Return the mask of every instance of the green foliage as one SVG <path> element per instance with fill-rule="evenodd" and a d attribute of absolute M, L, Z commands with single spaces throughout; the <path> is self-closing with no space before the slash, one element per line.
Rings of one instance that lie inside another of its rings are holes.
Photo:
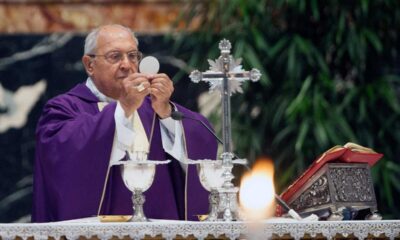
<path fill-rule="evenodd" d="M 260 82 L 244 84 L 244 94 L 236 95 L 232 98 L 232 104 L 236 110 L 232 112 L 233 138 L 236 152 L 253 160 L 262 154 L 270 155 L 275 161 L 277 190 L 281 191 L 302 172 L 320 154 L 334 145 L 343 145 L 347 142 L 354 142 L 385 154 L 384 158 L 373 168 L 373 172 L 380 211 L 387 217 L 400 217 L 400 207 L 396 205 L 400 191 L 400 153 L 398 146 L 400 142 L 399 71 L 399 56 L 400 2 L 396 0 L 364 1 L 343 1 L 333 0 L 321 2 L 316 0 L 218 0 L 213 1 L 191 1 L 188 6 L 189 10 L 183 13 L 180 21 L 188 24 L 199 23 L 195 31 L 178 35 L 175 48 L 179 49 L 180 57 L 188 61 L 189 66 L 204 70 L 208 68 L 206 58 L 215 59 L 219 54 L 217 44 L 223 37 L 232 41 L 234 57 L 243 57 L 244 69 L 257 68 L 264 74 Z"/>

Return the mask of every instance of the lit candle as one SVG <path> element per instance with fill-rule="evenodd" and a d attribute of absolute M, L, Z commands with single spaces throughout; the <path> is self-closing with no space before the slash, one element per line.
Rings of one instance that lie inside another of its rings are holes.
<path fill-rule="evenodd" d="M 258 220 L 265 219 L 274 215 L 275 207 L 275 191 L 273 181 L 273 166 L 272 161 L 264 161 L 257 161 L 252 170 L 248 173 L 243 176 L 240 186 L 239 200 L 241 205 L 242 213 L 247 220 Z"/>

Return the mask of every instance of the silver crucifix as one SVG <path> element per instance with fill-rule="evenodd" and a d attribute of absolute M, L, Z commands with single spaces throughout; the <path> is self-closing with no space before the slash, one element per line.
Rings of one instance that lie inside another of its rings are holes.
<path fill-rule="evenodd" d="M 221 156 L 223 164 L 224 171 L 222 175 L 224 179 L 224 183 L 221 189 L 218 190 L 220 196 L 220 200 L 222 204 L 223 218 L 226 221 L 238 220 L 237 211 L 237 204 L 236 195 L 239 190 L 232 185 L 232 180 L 234 177 L 232 173 L 233 163 L 232 161 L 234 156 L 232 149 L 231 126 L 230 97 L 232 93 L 238 92 L 242 93 L 241 83 L 247 80 L 250 80 L 254 82 L 259 80 L 261 76 L 260 71 L 254 68 L 250 71 L 243 71 L 241 64 L 241 59 L 235 60 L 230 54 L 231 44 L 228 40 L 224 39 L 220 41 L 219 46 L 221 53 L 220 57 L 214 61 L 209 59 L 210 69 L 204 73 L 197 70 L 193 71 L 189 76 L 193 82 L 197 83 L 201 81 L 209 82 L 210 86 L 210 91 L 217 90 L 221 92 L 222 99 L 223 121 L 223 152 Z"/>

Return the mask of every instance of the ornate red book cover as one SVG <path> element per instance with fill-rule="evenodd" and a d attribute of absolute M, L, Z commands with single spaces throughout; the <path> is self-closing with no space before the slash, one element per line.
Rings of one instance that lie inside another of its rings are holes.
<path fill-rule="evenodd" d="M 380 159 L 382 158 L 383 154 L 375 152 L 374 150 L 352 143 L 348 143 L 343 146 L 336 146 L 323 153 L 317 160 L 312 163 L 308 169 L 298 178 L 281 194 L 281 198 L 286 202 L 290 200 L 293 196 L 314 174 L 323 166 L 327 163 L 331 162 L 360 163 L 367 163 L 371 167 Z M 281 216 L 284 210 L 279 206 L 277 206 L 276 211 L 276 216 Z"/>

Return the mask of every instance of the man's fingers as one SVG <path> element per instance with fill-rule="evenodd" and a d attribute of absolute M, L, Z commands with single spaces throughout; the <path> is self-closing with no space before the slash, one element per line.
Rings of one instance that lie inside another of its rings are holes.
<path fill-rule="evenodd" d="M 142 93 L 142 92 L 148 95 L 149 91 L 144 91 L 150 87 L 150 83 L 148 79 L 140 76 L 133 78 L 125 79 L 123 83 L 125 90 L 127 93 L 131 93 L 135 94 Z"/>
<path fill-rule="evenodd" d="M 156 88 L 162 90 L 160 89 L 165 89 L 169 87 L 164 84 L 160 83 L 152 83 L 151 86 L 152 88 Z"/>
<path fill-rule="evenodd" d="M 151 92 L 155 94 L 160 93 L 165 93 L 172 94 L 173 90 L 173 86 L 172 81 L 168 80 L 170 79 L 160 78 L 156 78 L 151 80 Z"/>
<path fill-rule="evenodd" d="M 160 96 L 168 97 L 168 98 L 172 95 L 173 89 L 166 88 L 162 88 L 156 87 L 151 86 L 149 89 L 150 90 L 150 94 Z"/>
<path fill-rule="evenodd" d="M 151 84 L 161 84 L 165 86 L 172 86 L 173 84 L 174 83 L 170 80 L 165 78 L 153 78 L 155 79 L 150 79 Z"/>
<path fill-rule="evenodd" d="M 157 88 L 151 88 L 153 87 L 149 88 L 150 94 L 156 98 L 158 99 L 159 98 L 168 97 L 168 95 L 164 92 L 161 90 Z"/>
<path fill-rule="evenodd" d="M 137 85 L 143 82 L 149 82 L 150 80 L 148 76 L 148 75 L 137 73 L 133 73 L 135 74 L 132 74 L 123 79 L 124 84 L 130 85 L 132 84 Z"/>
<path fill-rule="evenodd" d="M 133 86 L 138 92 L 141 92 L 149 88 L 150 87 L 150 83 L 146 82 L 142 82 L 139 84 L 137 84 Z"/>

